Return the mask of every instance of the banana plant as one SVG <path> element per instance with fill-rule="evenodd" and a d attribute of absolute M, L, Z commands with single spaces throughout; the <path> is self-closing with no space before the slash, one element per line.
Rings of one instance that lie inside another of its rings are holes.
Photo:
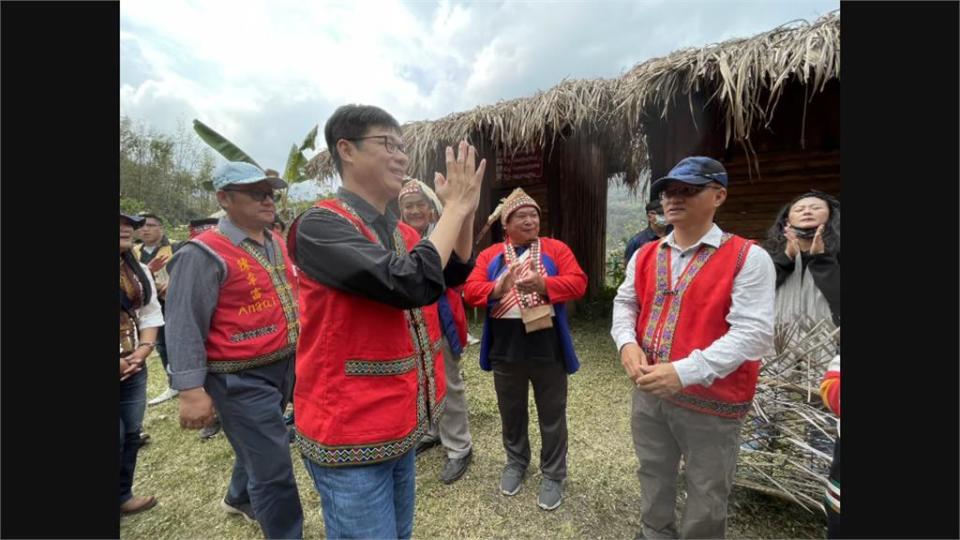
<path fill-rule="evenodd" d="M 216 131 L 197 119 L 193 119 L 194 129 L 200 138 L 208 145 L 229 161 L 238 161 L 250 163 L 263 169 L 251 156 Z M 305 168 L 309 161 L 303 152 L 308 149 L 315 150 L 316 139 L 318 131 L 318 124 L 306 136 L 299 146 L 294 143 L 290 150 L 282 178 L 289 184 L 298 183 L 308 179 Z M 284 190 L 282 197 L 282 210 L 285 211 L 287 206 L 287 190 Z M 202 186 L 209 191 L 213 191 L 212 181 L 205 181 Z"/>

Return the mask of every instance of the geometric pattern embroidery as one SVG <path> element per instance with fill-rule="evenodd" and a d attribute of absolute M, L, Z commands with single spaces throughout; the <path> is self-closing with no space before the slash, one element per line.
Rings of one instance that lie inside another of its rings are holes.
<path fill-rule="evenodd" d="M 274 248 L 278 251 L 278 265 L 271 264 L 261 251 L 252 246 L 252 242 L 245 240 L 239 245 L 258 262 L 266 271 L 279 298 L 287 324 L 287 340 L 288 344 L 296 345 L 299 332 L 299 325 L 297 301 L 294 296 L 292 286 L 286 278 L 285 268 L 285 262 L 279 247 Z"/>
<path fill-rule="evenodd" d="M 740 418 L 746 415 L 752 407 L 752 401 L 735 403 L 724 402 L 717 400 L 709 399 L 682 392 L 679 392 L 665 399 L 679 405 L 687 405 L 705 412 L 711 412 L 717 415 L 732 418 Z"/>
<path fill-rule="evenodd" d="M 373 444 L 337 446 L 326 446 L 303 435 L 300 431 L 296 429 L 295 438 L 296 444 L 301 453 L 313 462 L 323 466 L 351 466 L 359 464 L 370 464 L 382 462 L 400 456 L 413 448 L 414 444 L 421 439 L 426 430 L 426 423 L 418 422 L 416 428 L 409 434 L 401 439 Z"/>
<path fill-rule="evenodd" d="M 670 291 L 670 249 L 659 248 L 656 263 L 656 288 L 651 314 L 648 319 L 643 338 L 644 351 L 656 361 L 662 363 L 669 362 L 673 340 L 683 296 L 687 288 L 712 255 L 718 249 L 703 243 L 676 283 L 674 289 Z M 721 237 L 720 246 L 724 245 L 733 235 L 725 232 Z M 665 308 L 667 312 L 665 321 L 663 317 Z M 659 335 L 656 334 L 659 327 Z"/>
<path fill-rule="evenodd" d="M 397 360 L 380 361 L 362 360 L 347 360 L 345 364 L 345 371 L 347 376 L 387 376 L 400 375 L 408 372 L 412 370 L 416 367 L 416 356 L 411 356 Z"/>
<path fill-rule="evenodd" d="M 278 328 L 277 325 L 269 325 L 269 326 L 257 329 L 236 334 L 230 336 L 229 340 L 234 343 L 259 337 L 276 332 Z"/>
<path fill-rule="evenodd" d="M 286 345 L 282 349 L 264 355 L 243 360 L 218 360 L 208 358 L 207 367 L 208 372 L 213 373 L 233 373 L 260 366 L 271 364 L 295 353 L 295 345 Z"/>

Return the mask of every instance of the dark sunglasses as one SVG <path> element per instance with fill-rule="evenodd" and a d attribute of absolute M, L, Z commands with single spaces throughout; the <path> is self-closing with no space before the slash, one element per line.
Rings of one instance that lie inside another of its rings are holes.
<path fill-rule="evenodd" d="M 694 185 L 682 183 L 678 184 L 669 185 L 660 191 L 659 198 L 662 200 L 672 197 L 687 198 L 695 196 L 699 194 L 708 188 L 719 189 L 719 186 L 711 185 Z"/>
<path fill-rule="evenodd" d="M 258 202 L 263 202 L 266 197 L 270 197 L 272 201 L 276 201 L 276 193 L 272 190 L 268 191 L 254 190 L 232 189 L 226 188 L 222 191 L 245 194 L 255 201 Z"/>

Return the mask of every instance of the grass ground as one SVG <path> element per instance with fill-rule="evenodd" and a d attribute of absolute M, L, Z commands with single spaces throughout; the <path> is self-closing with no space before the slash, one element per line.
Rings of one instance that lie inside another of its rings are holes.
<path fill-rule="evenodd" d="M 504 457 L 492 375 L 478 368 L 478 346 L 470 347 L 462 360 L 474 443 L 474 461 L 463 478 L 449 487 L 438 480 L 444 457 L 442 449 L 434 448 L 417 459 L 417 499 L 414 536 L 428 538 L 633 538 L 639 528 L 639 484 L 635 473 L 637 465 L 630 438 L 630 384 L 622 371 L 609 335 L 609 320 L 580 318 L 573 322 L 573 335 L 583 368 L 570 378 L 568 404 L 569 439 L 568 476 L 563 505 L 553 512 L 542 511 L 535 505 L 540 476 L 536 469 L 540 444 L 535 409 L 530 399 L 530 436 L 534 459 L 522 490 L 516 497 L 501 497 L 497 488 Z M 159 505 L 146 513 L 122 518 L 121 536 L 128 539 L 193 538 L 263 538 L 257 526 L 223 513 L 217 505 L 224 494 L 232 465 L 232 451 L 222 433 L 208 441 L 200 441 L 196 432 L 179 429 L 177 399 L 148 409 L 143 427 L 153 440 L 140 451 L 134 493 L 158 496 Z M 730 538 L 823 538 L 825 518 L 778 499 L 735 488 L 730 500 L 728 534 Z M 305 513 L 305 538 L 322 538 L 324 534 L 319 500 L 297 452 L 293 450 L 295 472 Z M 158 356 L 150 358 L 148 398 L 161 393 L 166 383 Z M 471 331 L 479 336 L 478 326 Z"/>

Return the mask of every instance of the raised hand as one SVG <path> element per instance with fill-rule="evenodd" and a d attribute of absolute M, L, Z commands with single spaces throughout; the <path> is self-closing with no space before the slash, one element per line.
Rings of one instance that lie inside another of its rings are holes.
<path fill-rule="evenodd" d="M 784 235 L 786 236 L 787 240 L 785 252 L 786 256 L 792 260 L 800 253 L 800 246 L 799 241 L 795 233 L 788 224 L 784 229 Z"/>
<path fill-rule="evenodd" d="M 479 202 L 479 196 L 486 165 L 486 159 L 481 160 L 479 167 L 476 166 L 476 149 L 465 141 L 460 141 L 456 154 L 451 146 L 446 148 L 446 176 L 439 173 L 435 173 L 435 184 L 437 195 L 445 206 L 459 206 L 468 213 L 475 211 Z"/>
<path fill-rule="evenodd" d="M 817 229 L 814 237 L 811 243 L 810 252 L 811 255 L 821 254 L 825 252 L 825 247 L 824 242 L 822 236 L 824 229 L 824 224 L 821 224 Z"/>

